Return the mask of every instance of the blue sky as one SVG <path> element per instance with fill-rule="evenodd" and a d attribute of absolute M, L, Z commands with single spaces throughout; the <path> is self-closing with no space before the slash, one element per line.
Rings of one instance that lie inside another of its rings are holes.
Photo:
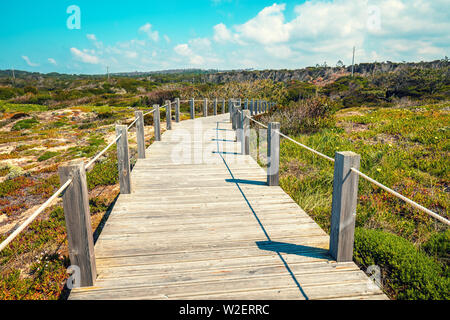
<path fill-rule="evenodd" d="M 352 46 L 356 46 L 356 62 L 387 61 L 415 61 L 440 59 L 449 54 L 450 42 L 450 1 L 446 0 L 359 0 L 287 1 L 243 0 L 154 1 L 150 0 L 107 1 L 103 0 L 41 1 L 21 1 L 0 1 L 0 69 L 14 69 L 43 72 L 80 73 L 105 73 L 107 65 L 111 72 L 160 70 L 178 68 L 209 68 L 228 69 L 245 68 L 266 69 L 299 68 L 326 62 L 333 66 L 340 59 L 347 65 L 351 63 Z M 67 8 L 75 4 L 80 10 L 80 29 L 69 29 L 66 24 L 71 14 L 67 13 Z"/>

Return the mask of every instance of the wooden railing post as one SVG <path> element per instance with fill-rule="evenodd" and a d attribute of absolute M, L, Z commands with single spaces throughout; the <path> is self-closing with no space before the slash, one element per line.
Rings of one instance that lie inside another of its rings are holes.
<path fill-rule="evenodd" d="M 136 135 L 137 141 L 138 159 L 145 159 L 145 140 L 144 123 L 144 119 L 143 112 L 141 111 L 135 111 L 135 116 L 137 120 L 136 123 Z"/>
<path fill-rule="evenodd" d="M 252 99 L 250 103 L 250 115 L 253 116 L 254 114 L 254 99 Z"/>
<path fill-rule="evenodd" d="M 175 121 L 176 123 L 180 122 L 180 98 L 176 98 L 175 101 Z"/>
<path fill-rule="evenodd" d="M 190 117 L 191 119 L 195 119 L 195 101 L 193 97 L 190 101 Z"/>
<path fill-rule="evenodd" d="M 233 122 L 233 103 L 232 101 L 234 100 L 230 99 L 229 98 L 228 109 L 228 110 L 230 114 L 230 122 Z"/>
<path fill-rule="evenodd" d="M 243 126 L 242 115 L 243 117 L 242 109 L 241 107 L 237 107 L 236 110 L 236 118 L 235 116 L 236 122 L 236 140 L 237 142 L 241 142 L 242 136 L 242 128 L 243 130 L 242 124 Z"/>
<path fill-rule="evenodd" d="M 226 103 L 225 99 L 223 99 L 222 102 L 222 114 L 223 114 L 227 113 L 225 112 L 226 110 L 226 105 L 225 107 Z"/>
<path fill-rule="evenodd" d="M 172 121 L 171 102 L 172 101 L 168 100 L 166 102 L 167 107 L 166 108 L 166 128 L 167 130 L 171 130 L 172 128 Z"/>
<path fill-rule="evenodd" d="M 247 98 L 246 101 L 244 103 L 244 110 L 248 110 L 248 105 L 249 101 Z"/>
<path fill-rule="evenodd" d="M 249 155 L 250 153 L 250 121 L 248 117 L 250 116 L 250 111 L 248 110 L 243 110 L 242 125 L 242 130 L 241 147 L 241 151 L 242 155 Z"/>
<path fill-rule="evenodd" d="M 237 107 L 233 101 L 232 108 L 232 129 L 235 130 L 237 129 L 237 117 L 236 119 L 237 113 Z"/>
<path fill-rule="evenodd" d="M 270 122 L 268 126 L 267 133 L 267 152 L 268 157 L 267 178 L 267 184 L 270 186 L 279 186 L 279 162 L 280 140 L 280 136 L 276 131 L 280 131 L 280 123 L 276 122 Z"/>
<path fill-rule="evenodd" d="M 206 98 L 204 98 L 203 111 L 203 117 L 207 117 L 208 113 L 208 99 Z"/>
<path fill-rule="evenodd" d="M 215 97 L 213 108 L 213 115 L 216 116 L 217 114 L 218 99 L 216 98 Z"/>
<path fill-rule="evenodd" d="M 261 112 L 261 100 L 257 100 L 257 106 L 258 110 L 257 108 L 257 113 L 260 114 Z"/>
<path fill-rule="evenodd" d="M 161 141 L 161 137 L 160 120 L 160 106 L 158 105 L 154 105 L 155 112 L 154 113 L 153 117 L 154 127 L 154 131 L 155 141 Z"/>
<path fill-rule="evenodd" d="M 359 175 L 350 170 L 352 167 L 359 170 L 360 156 L 355 152 L 335 152 L 334 174 L 332 204 L 331 222 L 330 237 L 330 243 L 329 247 L 331 256 L 338 262 L 352 262 L 354 239 L 355 222 Z"/>
<path fill-rule="evenodd" d="M 81 287 L 94 286 L 97 276 L 93 235 L 89 206 L 89 198 L 86 177 L 85 166 L 83 161 L 76 161 L 58 168 L 61 185 L 65 184 L 68 179 L 72 178 L 72 182 L 67 188 L 63 194 L 63 204 L 67 235 L 70 262 L 72 266 L 77 266 L 80 272 L 79 277 L 79 283 Z"/>
<path fill-rule="evenodd" d="M 116 125 L 116 137 L 121 135 L 117 142 L 117 152 L 118 166 L 120 189 L 120 194 L 130 194 L 131 192 L 130 166 L 129 151 L 127 129 L 127 125 Z"/>

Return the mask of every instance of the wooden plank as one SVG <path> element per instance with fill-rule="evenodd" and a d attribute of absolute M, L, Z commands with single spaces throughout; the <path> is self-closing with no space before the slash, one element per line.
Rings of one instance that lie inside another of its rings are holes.
<path fill-rule="evenodd" d="M 228 114 L 174 123 L 171 131 L 165 131 L 159 140 L 146 149 L 146 159 L 139 159 L 131 174 L 133 194 L 120 194 L 95 246 L 98 275 L 96 287 L 73 289 L 69 299 L 323 299 L 375 299 L 386 298 L 380 290 L 369 285 L 368 278 L 353 262 L 338 263 L 329 255 L 329 237 L 279 186 L 267 186 L 267 172 L 248 155 L 241 155 L 241 145 L 236 142 Z M 172 156 L 181 148 L 186 148 L 189 161 L 178 163 Z M 180 141 L 177 130 L 186 130 L 194 139 Z M 217 113 L 217 103 L 215 99 L 212 112 Z"/>

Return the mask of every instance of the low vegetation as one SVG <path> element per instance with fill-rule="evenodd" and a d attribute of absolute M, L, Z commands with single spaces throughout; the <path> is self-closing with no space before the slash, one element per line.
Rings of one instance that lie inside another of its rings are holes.
<path fill-rule="evenodd" d="M 15 224 L 22 220 L 59 187 L 58 166 L 74 159 L 88 160 L 113 140 L 115 123 L 131 123 L 135 110 L 147 110 L 155 104 L 162 104 L 179 96 L 181 100 L 206 98 L 251 97 L 279 102 L 278 109 L 257 117 L 262 122 L 277 121 L 281 123 L 281 130 L 295 139 L 332 157 L 336 151 L 353 151 L 361 154 L 361 170 L 370 176 L 445 217 L 449 218 L 449 138 L 450 86 L 448 61 L 440 61 L 437 67 L 405 66 L 386 73 L 366 65 L 358 68 L 371 71 L 351 77 L 345 69 L 333 70 L 321 67 L 305 69 L 309 81 L 268 81 L 264 71 L 236 73 L 236 81 L 227 81 L 224 74 L 192 70 L 184 72 L 122 75 L 112 77 L 109 81 L 100 76 L 42 75 L 17 72 L 14 84 L 6 72 L 0 72 L 0 241 L 4 240 Z M 355 261 L 363 268 L 376 264 L 382 268 L 383 289 L 390 297 L 398 299 L 448 299 L 450 233 L 445 226 L 365 181 L 360 180 L 355 243 Z M 0 253 L 0 299 L 65 299 L 66 269 L 69 263 L 63 210 L 59 201 L 45 212 Z M 281 186 L 325 230 L 329 232 L 333 176 L 333 165 L 287 140 L 281 140 Z M 105 216 L 118 193 L 117 158 L 112 147 L 87 174 L 94 237 L 98 236 Z M 183 102 L 181 119 L 188 119 L 189 104 Z M 153 125 L 152 114 L 145 117 L 145 125 Z M 259 159 L 262 165 L 266 160 L 263 154 Z M 216 79 L 210 83 L 204 79 Z"/>

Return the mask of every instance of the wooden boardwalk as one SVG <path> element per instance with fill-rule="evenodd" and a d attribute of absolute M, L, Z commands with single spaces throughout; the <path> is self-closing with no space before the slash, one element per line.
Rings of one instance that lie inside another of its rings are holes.
<path fill-rule="evenodd" d="M 94 287 L 73 289 L 69 299 L 367 299 L 387 299 L 384 295 L 354 263 L 336 263 L 328 254 L 329 236 L 279 187 L 267 187 L 266 172 L 249 156 L 240 155 L 240 143 L 234 142 L 235 132 L 230 129 L 229 114 L 173 123 L 173 130 L 164 132 L 161 141 L 153 143 L 146 152 L 146 158 L 138 161 L 132 172 L 132 195 L 120 195 L 95 246 L 95 251 L 98 277 Z"/>

